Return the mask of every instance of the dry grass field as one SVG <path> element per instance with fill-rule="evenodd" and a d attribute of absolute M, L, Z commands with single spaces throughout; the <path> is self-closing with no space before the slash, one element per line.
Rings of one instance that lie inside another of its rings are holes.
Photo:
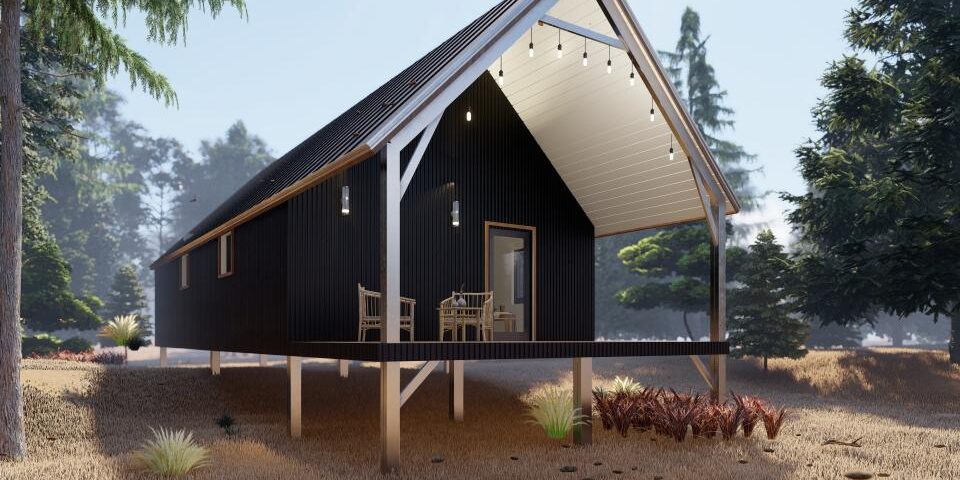
<path fill-rule="evenodd" d="M 787 406 L 792 413 L 779 439 L 770 442 L 761 435 L 729 441 L 695 439 L 678 444 L 666 438 L 634 433 L 625 439 L 597 427 L 593 447 L 579 448 L 548 440 L 535 426 L 527 424 L 519 398 L 543 384 L 570 384 L 570 364 L 566 361 L 468 363 L 466 369 L 466 422 L 457 425 L 447 420 L 446 377 L 438 369 L 402 409 L 402 478 L 461 479 L 499 478 L 748 479 L 810 478 L 841 479 L 846 472 L 863 471 L 882 478 L 913 479 L 960 478 L 960 369 L 949 365 L 944 352 L 901 349 L 877 349 L 852 352 L 814 352 L 801 361 L 774 360 L 766 376 L 754 361 L 730 361 L 730 388 Z M 29 360 L 23 363 L 30 458 L 20 464 L 0 463 L 2 480 L 152 478 L 134 465 L 132 454 L 157 426 L 189 429 L 212 452 L 212 465 L 189 476 L 196 479 L 369 478 L 378 476 L 378 374 L 375 366 L 354 364 L 348 379 L 340 379 L 331 363 L 304 365 L 304 438 L 291 441 L 285 432 L 285 373 L 281 367 L 225 366 L 222 375 L 214 378 L 203 368 L 104 367 L 72 363 Z M 702 385 L 687 358 L 596 360 L 597 383 L 609 382 L 615 375 L 629 374 L 645 384 L 702 391 Z M 233 415 L 241 425 L 239 434 L 228 438 L 213 422 L 223 412 Z M 828 438 L 849 441 L 861 437 L 862 447 L 822 446 Z M 564 465 L 577 466 L 576 473 L 560 473 Z M 439 455 L 443 463 L 430 462 Z"/>

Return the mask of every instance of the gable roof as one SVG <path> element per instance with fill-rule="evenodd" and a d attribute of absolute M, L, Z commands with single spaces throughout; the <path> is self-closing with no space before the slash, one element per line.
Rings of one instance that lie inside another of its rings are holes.
<path fill-rule="evenodd" d="M 647 58 L 638 58 L 639 52 L 628 51 L 627 55 L 638 65 L 638 73 L 652 91 L 656 88 L 646 76 L 659 76 L 660 84 L 666 77 L 648 44 L 622 0 L 561 0 L 558 7 L 558 0 L 503 0 L 478 18 L 267 167 L 239 189 L 168 250 L 153 266 L 173 259 L 287 200 L 327 178 L 369 157 L 392 139 L 404 136 L 403 142 L 409 141 L 455 97 L 492 64 L 492 59 L 506 54 L 509 47 L 526 46 L 526 39 L 520 37 L 548 12 L 571 10 L 572 4 L 593 6 L 592 18 L 596 20 L 597 12 L 606 17 L 606 33 L 620 36 L 626 47 L 632 42 L 617 33 L 612 20 L 620 20 L 636 30 L 634 37 L 647 52 Z M 729 214 L 738 211 L 740 207 L 705 144 L 677 98 L 668 80 L 660 95 L 651 94 L 651 99 L 663 109 L 665 116 L 674 115 L 676 126 L 670 125 L 677 134 L 678 141 L 692 157 L 699 157 L 707 166 L 710 177 L 724 189 Z M 626 231 L 659 226 L 648 222 L 621 229 Z M 691 221 L 705 217 L 702 212 L 683 216 L 680 221 Z M 597 234 L 618 233 L 612 229 Z M 644 76 L 644 66 L 650 70 Z"/>

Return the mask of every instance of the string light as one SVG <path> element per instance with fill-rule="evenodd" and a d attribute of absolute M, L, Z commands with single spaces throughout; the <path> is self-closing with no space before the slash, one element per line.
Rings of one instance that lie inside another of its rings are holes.
<path fill-rule="evenodd" d="M 588 66 L 587 40 L 585 36 L 584 38 L 584 50 L 582 58 L 582 64 L 584 67 Z"/>
<path fill-rule="evenodd" d="M 611 50 L 611 48 L 608 44 L 608 59 L 606 65 L 606 70 L 607 74 L 611 74 L 612 72 Z"/>
<path fill-rule="evenodd" d="M 529 58 L 533 58 L 534 56 L 533 30 L 531 26 L 530 33 L 530 41 L 528 50 L 528 54 Z"/>
<path fill-rule="evenodd" d="M 468 106 L 466 113 L 466 120 L 467 122 L 471 122 L 472 120 L 472 115 L 471 108 Z"/>
<path fill-rule="evenodd" d="M 562 58 L 563 55 L 561 37 L 561 31 L 558 27 L 558 38 L 557 53 L 557 57 L 558 59 Z"/>
<path fill-rule="evenodd" d="M 635 86 L 635 76 L 633 68 L 635 67 L 631 66 L 631 71 L 629 77 L 629 84 L 631 87 Z"/>
<path fill-rule="evenodd" d="M 504 87 L 504 74 L 502 64 L 502 55 L 500 58 L 500 67 L 498 77 L 498 83 L 500 87 Z"/>
<path fill-rule="evenodd" d="M 653 99 L 651 96 L 650 120 L 650 122 L 655 122 L 655 110 L 654 106 Z"/>
<path fill-rule="evenodd" d="M 675 154 L 673 144 L 673 137 L 671 134 L 671 142 L 669 152 L 669 161 L 673 161 L 675 157 Z"/>

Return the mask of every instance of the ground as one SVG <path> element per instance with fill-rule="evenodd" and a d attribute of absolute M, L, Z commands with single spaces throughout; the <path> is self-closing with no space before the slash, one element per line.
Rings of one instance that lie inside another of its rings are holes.
<path fill-rule="evenodd" d="M 583 449 L 547 439 L 537 427 L 526 422 L 520 397 L 543 383 L 570 384 L 570 361 L 467 362 L 464 424 L 448 421 L 446 376 L 438 368 L 402 409 L 402 478 L 536 478 L 713 479 L 844 478 L 842 474 L 857 470 L 898 479 L 960 478 L 960 368 L 950 366 L 944 352 L 901 349 L 875 349 L 843 352 L 814 352 L 801 360 L 772 360 L 768 375 L 753 361 L 730 361 L 730 387 L 736 391 L 764 397 L 792 412 L 779 439 L 770 442 L 761 434 L 729 441 L 696 439 L 679 444 L 665 438 L 633 432 L 625 439 L 596 427 L 594 446 Z M 140 366 L 106 367 L 75 363 L 27 360 L 23 367 L 30 458 L 20 464 L 0 463 L 1 479 L 81 479 L 152 478 L 138 470 L 131 455 L 150 434 L 149 427 L 187 428 L 212 452 L 212 465 L 190 476 L 197 479 L 296 478 L 370 478 L 378 475 L 378 373 L 375 365 L 353 365 L 348 379 L 340 379 L 332 362 L 306 362 L 303 377 L 304 438 L 289 439 L 285 421 L 285 374 L 281 360 L 259 369 L 249 357 L 238 357 L 249 363 L 231 363 L 228 356 L 219 378 L 197 365 L 163 369 Z M 686 390 L 704 387 L 688 358 L 596 359 L 596 383 L 608 382 L 615 375 L 631 375 L 644 383 Z M 229 438 L 213 422 L 224 412 L 237 418 L 240 432 Z M 822 444 L 828 439 L 850 441 L 862 436 L 861 448 Z M 561 466 L 576 466 L 576 473 L 560 473 Z M 415 371 L 404 369 L 405 380 Z"/>

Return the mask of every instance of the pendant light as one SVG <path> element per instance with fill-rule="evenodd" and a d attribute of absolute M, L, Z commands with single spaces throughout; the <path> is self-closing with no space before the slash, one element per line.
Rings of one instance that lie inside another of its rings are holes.
<path fill-rule="evenodd" d="M 558 27 L 558 36 L 557 55 L 557 59 L 561 59 L 563 55 L 561 39 L 561 31 Z"/>
<path fill-rule="evenodd" d="M 530 33 L 530 41 L 528 49 L 528 54 L 529 58 L 533 58 L 534 56 L 534 52 L 533 33 L 532 28 L 531 26 Z"/>
<path fill-rule="evenodd" d="M 608 59 L 606 65 L 606 70 L 607 74 L 611 74 L 612 72 L 611 50 L 611 48 L 608 44 Z"/>
<path fill-rule="evenodd" d="M 582 59 L 582 64 L 584 67 L 588 66 L 587 40 L 585 36 L 584 38 L 584 49 Z"/>
<path fill-rule="evenodd" d="M 504 87 L 504 74 L 502 64 L 502 55 L 500 58 L 500 67 L 497 80 L 500 87 Z"/>
<path fill-rule="evenodd" d="M 650 118 L 650 122 L 655 122 L 655 110 L 653 100 L 651 95 L 651 99 Z"/>
<path fill-rule="evenodd" d="M 672 161 L 675 159 L 675 154 L 673 144 L 673 136 L 671 133 L 671 142 L 669 152 L 669 160 Z"/>
<path fill-rule="evenodd" d="M 635 74 L 633 68 L 635 67 L 631 66 L 631 71 L 629 77 L 629 85 L 632 87 L 636 86 L 635 85 Z"/>
<path fill-rule="evenodd" d="M 472 120 L 472 115 L 471 108 L 468 106 L 465 117 L 467 122 L 471 122 Z"/>
<path fill-rule="evenodd" d="M 350 208 L 349 199 L 350 201 L 349 192 L 349 186 L 343 186 L 341 192 L 341 214 L 345 216 L 350 214 Z"/>
<path fill-rule="evenodd" d="M 460 203 L 457 199 L 452 202 L 451 217 L 451 223 L 453 227 L 460 227 Z"/>

